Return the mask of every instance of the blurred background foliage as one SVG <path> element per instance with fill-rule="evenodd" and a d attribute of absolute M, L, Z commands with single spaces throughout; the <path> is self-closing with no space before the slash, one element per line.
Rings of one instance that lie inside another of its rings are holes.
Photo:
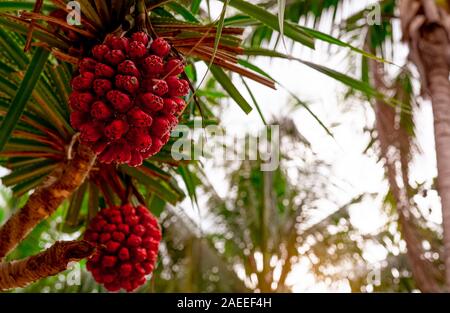
<path fill-rule="evenodd" d="M 405 240 L 405 228 L 413 229 L 414 238 L 420 247 L 419 255 L 430 263 L 429 267 L 438 280 L 442 278 L 441 245 L 442 231 L 439 225 L 433 225 L 417 207 L 413 199 L 430 191 L 423 185 L 407 186 L 413 219 L 407 224 L 400 224 L 396 199 L 391 188 L 384 197 L 382 210 L 386 217 L 383 225 L 374 233 L 367 234 L 354 226 L 349 213 L 350 208 L 379 195 L 362 193 L 324 217 L 319 207 L 334 206 L 329 166 L 315 155 L 309 143 L 287 115 L 269 121 L 261 114 L 262 121 L 281 126 L 281 166 L 273 172 L 261 172 L 261 160 L 223 163 L 229 192 L 225 198 L 219 195 L 204 172 L 200 162 L 174 162 L 170 155 L 170 145 L 139 169 L 123 167 L 117 170 L 117 179 L 125 181 L 127 176 L 132 178 L 152 212 L 158 216 L 163 229 L 163 236 L 157 268 L 149 281 L 138 292 L 291 292 L 302 277 L 298 272 L 306 271 L 312 273 L 315 283 L 321 283 L 331 290 L 341 290 L 343 286 L 354 292 L 388 291 L 405 292 L 415 291 L 420 288 L 412 277 L 411 260 Z M 417 105 L 414 100 L 418 92 L 411 82 L 413 78 L 405 63 L 388 75 L 388 98 L 373 81 L 372 63 L 375 55 L 380 59 L 393 60 L 397 49 L 393 36 L 396 0 L 373 1 L 380 4 L 381 24 L 369 26 L 366 17 L 372 6 L 344 19 L 341 11 L 354 1 L 347 0 L 294 0 L 224 1 L 230 7 L 220 24 L 246 27 L 243 44 L 244 56 L 238 60 L 239 65 L 270 79 L 270 75 L 252 63 L 256 57 L 283 58 L 302 63 L 345 84 L 344 100 L 356 99 L 367 104 L 367 110 L 376 110 L 377 101 L 382 101 L 397 119 L 403 134 L 399 151 L 401 165 L 407 168 L 412 155 L 416 153 L 414 120 L 411 113 Z M 114 191 L 108 185 L 101 191 L 88 181 L 50 218 L 42 223 L 7 258 L 19 259 L 36 253 L 56 241 L 77 238 L 82 235 L 85 223 L 108 198 L 115 199 Z M 47 151 L 54 156 L 52 164 L 36 157 L 49 147 L 38 148 L 30 165 L 18 156 L 10 160 L 5 153 L 0 161 L 9 169 L 0 186 L 0 223 L 24 204 L 30 191 L 64 158 L 65 149 L 63 144 Z M 66 122 L 68 112 L 66 102 L 68 87 L 59 83 L 71 75 L 72 67 L 51 58 L 44 69 L 44 78 L 37 85 L 50 100 L 42 109 L 43 101 L 34 94 L 26 113 L 29 123 L 22 122 L 17 129 L 28 131 L 33 122 L 55 111 L 43 124 L 66 143 L 73 131 Z M 226 103 L 233 99 L 242 107 L 246 104 L 229 86 L 230 80 L 212 67 L 213 72 L 197 91 L 200 110 L 192 102 L 181 121 L 191 127 L 194 117 L 203 116 L 203 123 L 218 124 Z M 16 73 L 24 70 L 30 57 L 20 51 L 26 37 L 6 29 L 0 29 L 0 40 L 2 61 L 0 71 L 12 80 L 8 81 L 0 77 L 1 94 L 0 109 L 5 108 L 20 80 Z M 82 261 L 65 272 L 12 292 L 103 292 L 86 271 Z M 297 45 L 307 46 L 311 39 L 330 44 L 329 53 L 334 53 L 336 49 L 347 48 L 348 73 L 355 74 L 358 79 L 317 64 L 310 63 L 288 54 Z M 156 1 L 153 14 L 162 20 L 174 18 L 187 23 L 210 20 L 210 1 Z M 364 153 L 375 155 L 380 161 L 385 157 L 375 124 L 367 126 L 371 139 Z M 331 137 L 332 132 L 297 95 L 288 91 L 292 96 L 286 108 L 308 111 Z M 36 146 L 35 142 L 14 137 L 6 147 L 11 151 L 20 151 Z M 198 59 L 188 58 L 187 76 L 196 87 L 202 79 L 197 72 Z M 198 216 L 186 213 L 177 203 L 185 198 L 189 199 Z M 384 260 L 372 260 L 366 251 L 374 247 L 384 250 Z M 8 12 L 15 2 L 29 4 L 30 10 L 34 1 L 0 2 L 0 9 Z M 330 24 L 329 35 L 316 30 L 323 20 Z M 283 39 L 276 16 L 282 12 L 285 18 Z M 259 110 L 258 103 L 242 77 L 255 109 Z M 248 3 L 256 4 L 271 16 L 248 8 Z M 0 17 L 0 23 L 11 26 L 6 19 Z M 310 29 L 299 25 L 313 25 Z"/>

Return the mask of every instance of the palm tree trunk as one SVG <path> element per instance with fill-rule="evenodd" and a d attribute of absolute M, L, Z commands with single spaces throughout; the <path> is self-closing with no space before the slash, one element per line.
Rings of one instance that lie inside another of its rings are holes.
<path fill-rule="evenodd" d="M 438 175 L 437 182 L 438 191 L 441 199 L 444 237 L 445 264 L 446 270 L 446 282 L 448 290 L 450 291 L 450 83 L 448 79 L 449 72 L 448 65 L 444 62 L 439 62 L 436 59 L 433 65 L 428 71 L 429 83 L 429 88 L 433 104 L 434 125 L 436 149 Z"/>
<path fill-rule="evenodd" d="M 444 237 L 444 260 L 446 271 L 445 278 L 448 292 L 450 289 L 450 87 L 449 76 L 450 70 L 449 66 L 450 60 L 450 27 L 447 22 L 450 18 L 448 12 L 437 5 L 435 1 L 425 0 L 403 0 L 400 4 L 400 14 L 404 38 L 408 41 L 410 49 L 410 57 L 417 67 L 421 75 L 422 89 L 431 98 L 433 111 L 438 175 L 437 179 L 438 189 L 441 200 Z"/>
<path fill-rule="evenodd" d="M 384 165 L 391 192 L 395 200 L 396 208 L 399 216 L 398 221 L 401 231 L 402 236 L 406 243 L 407 247 L 407 253 L 409 266 L 412 272 L 416 285 L 422 292 L 439 292 L 440 288 L 433 274 L 433 264 L 423 258 L 423 251 L 421 246 L 421 242 L 413 223 L 411 223 L 411 213 L 410 200 L 408 196 L 408 164 L 409 158 L 402 155 L 400 148 L 402 145 L 409 145 L 409 142 L 401 142 L 409 139 L 407 136 L 402 136 L 402 129 L 396 127 L 396 113 L 394 108 L 388 105 L 381 100 L 377 100 L 375 105 L 376 127 L 380 149 L 381 160 L 384 160 Z M 370 61 L 370 69 L 374 86 L 380 91 L 387 92 L 387 87 L 384 81 L 384 65 L 372 60 Z M 403 187 L 396 182 L 398 177 L 402 177 Z M 395 163 L 400 163 L 402 170 L 397 170 Z"/>

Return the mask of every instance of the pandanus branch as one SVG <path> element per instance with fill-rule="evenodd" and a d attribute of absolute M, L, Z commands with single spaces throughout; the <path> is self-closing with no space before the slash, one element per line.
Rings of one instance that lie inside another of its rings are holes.
<path fill-rule="evenodd" d="M 94 250 L 94 246 L 85 240 L 79 241 L 56 242 L 52 247 L 38 254 L 22 260 L 0 263 L 0 290 L 4 290 L 26 286 L 30 283 L 49 276 L 55 275 L 67 269 L 69 263 L 78 261 L 91 255 Z"/>
<path fill-rule="evenodd" d="M 91 149 L 83 145 L 79 144 L 74 157 L 67 161 L 64 166 L 54 171 L 34 192 L 29 198 L 25 206 L 16 213 L 10 217 L 8 221 L 0 228 L 0 260 L 16 247 L 29 233 L 37 224 L 51 215 L 67 197 L 68 197 L 82 184 L 89 172 L 95 160 L 95 154 Z"/>

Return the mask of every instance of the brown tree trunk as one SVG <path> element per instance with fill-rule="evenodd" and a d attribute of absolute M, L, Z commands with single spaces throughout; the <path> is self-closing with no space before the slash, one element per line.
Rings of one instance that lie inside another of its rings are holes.
<path fill-rule="evenodd" d="M 444 245 L 447 289 L 450 291 L 450 94 L 449 67 L 441 52 L 440 55 L 430 55 L 430 63 L 426 67 L 428 79 L 428 85 L 432 101 L 434 121 L 435 141 L 436 146 L 437 166 L 438 171 L 437 186 L 441 200 L 444 237 Z"/>
<path fill-rule="evenodd" d="M 55 275 L 67 269 L 68 264 L 74 261 L 78 261 L 91 255 L 95 247 L 86 241 L 69 241 L 67 242 L 57 242 L 51 247 L 45 251 L 22 260 L 2 263 L 0 263 L 0 290 L 4 290 L 26 286 L 30 283 L 49 276 Z"/>
<path fill-rule="evenodd" d="M 377 100 L 375 104 L 376 126 L 380 148 L 381 159 L 386 163 L 384 165 L 390 189 L 396 204 L 396 208 L 399 216 L 398 221 L 401 231 L 402 236 L 406 243 L 407 249 L 408 262 L 417 286 L 422 292 L 439 292 L 440 288 L 434 276 L 433 264 L 422 257 L 424 253 L 416 230 L 414 225 L 411 221 L 411 213 L 410 200 L 408 196 L 408 168 L 409 157 L 402 155 L 406 151 L 401 151 L 401 147 L 410 145 L 408 136 L 396 123 L 396 113 L 394 108 L 388 105 L 381 100 Z M 384 65 L 372 60 L 370 62 L 370 70 L 372 75 L 373 83 L 379 91 L 386 93 L 388 89 L 384 81 Z M 396 163 L 400 163 L 402 170 L 397 170 Z M 397 183 L 397 178 L 401 178 L 402 186 Z"/>
<path fill-rule="evenodd" d="M 16 247 L 18 243 L 22 241 L 37 224 L 52 214 L 65 199 L 75 190 L 81 185 L 88 174 L 95 160 L 95 154 L 87 147 L 80 144 L 73 159 L 69 160 L 61 170 L 53 172 L 42 185 L 34 191 L 23 208 L 9 218 L 9 219 L 0 229 L 0 260 Z"/>
<path fill-rule="evenodd" d="M 431 0 L 402 0 L 400 4 L 400 14 L 404 38 L 408 41 L 410 49 L 410 57 L 417 67 L 420 73 L 424 92 L 431 97 L 433 110 L 438 176 L 437 181 L 439 194 L 441 199 L 444 237 L 444 260 L 446 271 L 445 278 L 448 292 L 450 289 L 450 84 L 449 80 L 450 46 L 449 35 L 450 37 L 449 13 Z"/>

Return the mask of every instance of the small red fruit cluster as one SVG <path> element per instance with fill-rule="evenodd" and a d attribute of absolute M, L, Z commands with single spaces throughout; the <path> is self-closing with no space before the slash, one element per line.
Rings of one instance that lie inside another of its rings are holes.
<path fill-rule="evenodd" d="M 73 91 L 68 101 L 72 111 L 70 118 L 71 126 L 80 132 L 82 142 L 91 146 L 98 155 L 100 162 L 107 163 L 128 164 L 132 166 L 140 166 L 143 160 L 157 153 L 169 140 L 170 132 L 179 122 L 178 118 L 185 108 L 186 104 L 182 97 L 189 93 L 189 83 L 178 76 L 185 71 L 183 61 L 175 57 L 170 57 L 171 45 L 160 37 L 150 42 L 151 38 L 145 32 L 135 32 L 129 38 L 110 35 L 106 38 L 104 43 L 94 46 L 91 51 L 92 56 L 81 59 L 78 67 L 79 75 L 73 78 L 71 83 Z"/>
<path fill-rule="evenodd" d="M 156 218 L 143 206 L 134 207 L 128 203 L 120 207 L 114 207 L 103 209 L 91 221 L 85 233 L 84 238 L 97 246 L 97 250 L 87 263 L 87 269 L 92 273 L 95 280 L 104 285 L 108 291 L 117 291 L 123 289 L 129 292 L 134 290 L 146 282 L 145 276 L 152 272 L 157 258 L 159 243 L 161 239 L 161 232 Z"/>

